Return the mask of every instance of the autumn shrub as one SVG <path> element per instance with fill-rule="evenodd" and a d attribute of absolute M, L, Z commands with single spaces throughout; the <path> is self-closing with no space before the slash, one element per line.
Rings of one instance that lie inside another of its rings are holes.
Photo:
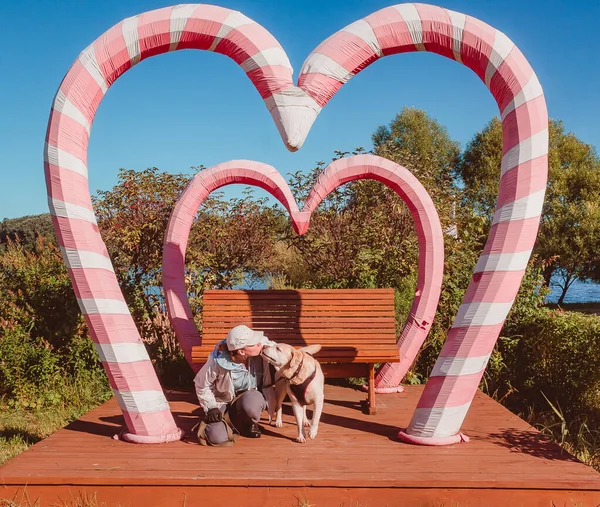
<path fill-rule="evenodd" d="M 58 247 L 39 235 L 32 248 L 27 248 L 18 241 L 8 241 L 4 253 L 0 257 L 0 298 L 3 302 L 0 312 L 0 397 L 9 406 L 19 406 L 29 408 L 39 408 L 58 403 L 63 399 L 65 382 L 87 382 L 93 379 L 107 385 L 105 374 L 78 307 L 65 264 Z"/>
<path fill-rule="evenodd" d="M 510 402 L 517 406 L 526 404 L 539 410 L 549 410 L 548 401 L 560 408 L 568 419 L 574 422 L 593 421 L 596 425 L 600 420 L 600 356 L 598 352 L 600 345 L 600 316 L 542 308 L 531 318 L 514 329 L 512 352 L 505 357 L 506 369 L 505 375 L 510 381 L 515 392 Z"/>

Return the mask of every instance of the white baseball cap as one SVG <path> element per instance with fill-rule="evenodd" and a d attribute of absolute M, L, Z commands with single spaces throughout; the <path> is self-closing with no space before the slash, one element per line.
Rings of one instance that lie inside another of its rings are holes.
<path fill-rule="evenodd" d="M 238 325 L 230 330 L 226 338 L 226 343 L 229 351 L 237 350 L 263 342 L 267 341 L 263 331 L 255 331 L 245 325 Z"/>

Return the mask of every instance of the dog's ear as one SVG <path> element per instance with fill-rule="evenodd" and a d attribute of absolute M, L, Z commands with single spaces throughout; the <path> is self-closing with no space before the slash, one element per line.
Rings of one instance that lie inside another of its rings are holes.
<path fill-rule="evenodd" d="M 303 358 L 303 354 L 301 350 L 299 349 L 293 349 L 292 356 L 290 363 L 290 370 L 293 372 L 300 364 Z"/>
<path fill-rule="evenodd" d="M 298 350 L 306 353 L 312 356 L 319 352 L 321 350 L 322 346 L 319 344 L 315 344 L 313 345 L 305 346 L 298 349 Z"/>

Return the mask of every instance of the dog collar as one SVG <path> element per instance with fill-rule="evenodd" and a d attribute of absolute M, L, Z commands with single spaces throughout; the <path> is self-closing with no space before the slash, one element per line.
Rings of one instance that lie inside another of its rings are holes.
<path fill-rule="evenodd" d="M 300 372 L 303 365 L 304 356 L 303 356 L 299 365 L 297 369 L 293 375 L 288 378 L 281 376 L 277 381 L 273 381 L 269 384 L 265 386 L 262 387 L 264 388 L 268 388 L 272 387 L 279 381 L 284 379 L 288 381 L 289 382 L 299 375 Z M 311 376 L 311 380 L 313 379 L 316 372 L 316 368 L 315 371 Z"/>
<path fill-rule="evenodd" d="M 299 375 L 300 372 L 303 365 L 304 356 L 303 355 L 300 363 L 297 369 L 293 375 L 286 380 L 290 381 Z"/>

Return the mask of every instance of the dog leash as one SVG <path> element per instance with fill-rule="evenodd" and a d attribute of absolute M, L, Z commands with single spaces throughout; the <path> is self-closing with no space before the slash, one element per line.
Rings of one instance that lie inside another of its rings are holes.
<path fill-rule="evenodd" d="M 262 385 L 262 389 L 265 389 L 270 388 L 276 385 L 276 383 L 280 381 L 280 380 L 284 380 L 284 377 L 280 377 L 279 379 L 275 380 L 276 372 L 275 367 L 271 364 L 269 362 L 269 369 L 271 376 L 272 382 L 266 385 Z"/>

